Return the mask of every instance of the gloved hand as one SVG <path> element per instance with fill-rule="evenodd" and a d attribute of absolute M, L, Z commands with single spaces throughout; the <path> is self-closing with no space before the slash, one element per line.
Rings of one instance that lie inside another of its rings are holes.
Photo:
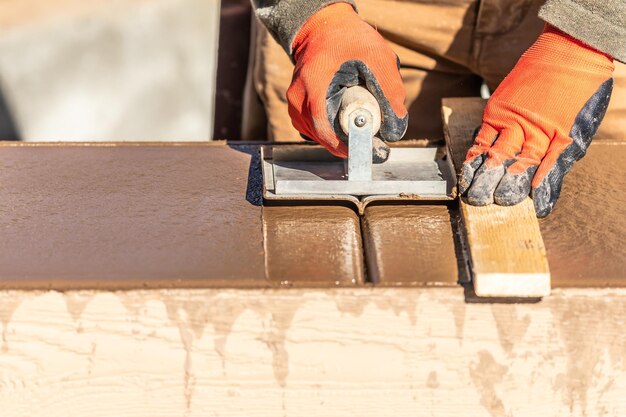
<path fill-rule="evenodd" d="M 404 105 L 405 93 L 403 82 L 400 75 L 398 58 L 380 35 L 373 28 L 363 21 L 348 3 L 335 3 L 321 9 L 311 16 L 299 31 L 292 44 L 295 67 L 292 82 L 287 92 L 288 108 L 294 127 L 304 136 L 316 141 L 338 156 L 347 157 L 347 137 L 339 127 L 338 114 L 343 93 L 347 87 L 364 84 L 377 100 L 382 110 L 382 122 L 379 135 L 384 141 L 399 141 L 407 129 L 408 115 Z M 374 161 L 379 162 L 386 160 L 390 149 L 382 142 L 377 140 L 378 146 L 374 146 Z"/>
<path fill-rule="evenodd" d="M 551 212 L 559 196 L 564 175 L 570 170 L 574 162 L 583 157 L 606 112 L 612 91 L 614 66 L 612 58 L 576 40 L 548 25 L 543 33 L 521 58 L 511 72 L 500 85 L 487 103 L 483 116 L 483 121 L 472 148 L 468 151 L 459 182 L 460 192 L 465 194 L 466 201 L 474 205 L 485 205 L 495 202 L 506 206 L 520 203 L 531 193 L 537 215 L 542 218 Z"/>

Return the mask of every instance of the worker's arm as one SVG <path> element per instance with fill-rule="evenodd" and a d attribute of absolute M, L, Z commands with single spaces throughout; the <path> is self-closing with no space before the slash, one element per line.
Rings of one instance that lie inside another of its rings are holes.
<path fill-rule="evenodd" d="M 540 10 L 539 17 L 548 23 L 575 38 L 594 48 L 611 56 L 618 61 L 626 62 L 626 0 L 547 0 Z"/>
<path fill-rule="evenodd" d="M 344 3 L 349 4 L 356 9 L 356 6 L 353 0 L 252 0 L 252 4 L 257 17 L 290 56 L 292 53 L 292 44 L 295 37 L 306 21 L 314 14 L 321 9 L 329 5 L 337 3 Z"/>
<path fill-rule="evenodd" d="M 256 14 L 290 55 L 295 63 L 293 79 L 287 92 L 288 108 L 293 125 L 303 136 L 315 140 L 337 156 L 347 157 L 347 138 L 339 126 L 338 114 L 342 96 L 347 87 L 364 84 L 377 100 L 382 112 L 382 123 L 379 133 L 380 138 L 387 141 L 397 141 L 404 135 L 408 122 L 408 114 L 404 105 L 405 91 L 399 71 L 399 59 L 377 31 L 359 17 L 352 2 L 341 2 L 310 0 L 286 0 L 268 1 L 254 0 Z M 379 141 L 374 154 L 375 161 L 385 160 L 389 149 Z"/>
<path fill-rule="evenodd" d="M 471 205 L 486 205 L 494 202 L 501 205 L 515 205 L 531 194 L 538 217 L 550 214 L 560 194 L 563 179 L 576 161 L 583 157 L 607 110 L 613 86 L 614 58 L 622 61 L 626 60 L 626 0 L 548 0 L 539 15 L 548 22 L 545 31 L 520 59 L 515 67 L 495 91 L 486 106 L 482 124 L 476 136 L 474 145 L 468 152 L 459 183 L 460 190 Z"/>

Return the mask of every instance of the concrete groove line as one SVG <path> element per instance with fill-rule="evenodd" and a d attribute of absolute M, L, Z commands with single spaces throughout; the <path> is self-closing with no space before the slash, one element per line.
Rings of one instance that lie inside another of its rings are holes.
<path fill-rule="evenodd" d="M 371 273 L 373 268 L 370 267 L 370 254 L 368 253 L 367 246 L 366 234 L 365 223 L 365 212 L 361 215 L 357 212 L 359 219 L 359 228 L 361 235 L 361 247 L 363 262 L 364 280 L 363 285 L 370 284 L 376 285 L 378 283 L 374 276 L 373 277 Z"/>

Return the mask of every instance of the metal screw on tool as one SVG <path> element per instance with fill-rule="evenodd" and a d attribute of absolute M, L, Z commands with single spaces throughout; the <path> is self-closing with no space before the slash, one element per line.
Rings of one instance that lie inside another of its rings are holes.
<path fill-rule="evenodd" d="M 355 125 L 360 128 L 361 127 L 363 127 L 367 122 L 367 120 L 365 116 L 363 115 L 358 115 L 354 120 Z"/>

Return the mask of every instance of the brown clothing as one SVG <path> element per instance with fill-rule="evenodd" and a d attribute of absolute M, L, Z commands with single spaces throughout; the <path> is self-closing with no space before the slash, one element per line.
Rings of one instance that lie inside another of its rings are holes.
<path fill-rule="evenodd" d="M 539 12 L 539 17 L 574 37 L 614 57 L 622 62 L 626 62 L 626 0 L 544 0 L 545 4 Z M 361 5 L 359 1 L 351 0 L 252 0 L 257 15 L 270 32 L 289 54 L 291 51 L 291 43 L 299 29 L 310 16 L 321 8 L 332 3 L 343 2 L 357 7 Z M 504 2 L 492 1 L 482 1 L 489 8 L 495 8 L 500 18 L 508 19 L 508 14 L 515 15 L 523 12 L 517 8 L 528 6 L 517 1 Z M 398 17 L 402 7 L 399 1 L 389 5 L 390 11 Z M 456 0 L 442 0 L 437 3 L 452 5 L 464 2 Z"/>
<path fill-rule="evenodd" d="M 440 105 L 442 97 L 479 96 L 483 79 L 491 90 L 495 89 L 513 67 L 522 53 L 532 44 L 545 26 L 537 14 L 544 0 L 407 0 L 403 1 L 383 0 L 354 0 L 361 16 L 385 37 L 399 57 L 407 94 L 406 103 L 410 115 L 409 129 L 404 138 L 411 139 L 423 138 L 439 139 L 443 136 L 440 115 Z M 259 29 L 254 62 L 253 84 L 266 110 L 269 139 L 281 141 L 298 140 L 300 134 L 292 127 L 287 111 L 285 92 L 291 81 L 293 66 L 288 56 L 266 31 Z M 615 75 L 615 86 L 611 104 L 597 138 L 626 139 L 626 66 L 618 63 Z M 248 139 L 258 139 L 251 124 L 243 127 Z"/>

